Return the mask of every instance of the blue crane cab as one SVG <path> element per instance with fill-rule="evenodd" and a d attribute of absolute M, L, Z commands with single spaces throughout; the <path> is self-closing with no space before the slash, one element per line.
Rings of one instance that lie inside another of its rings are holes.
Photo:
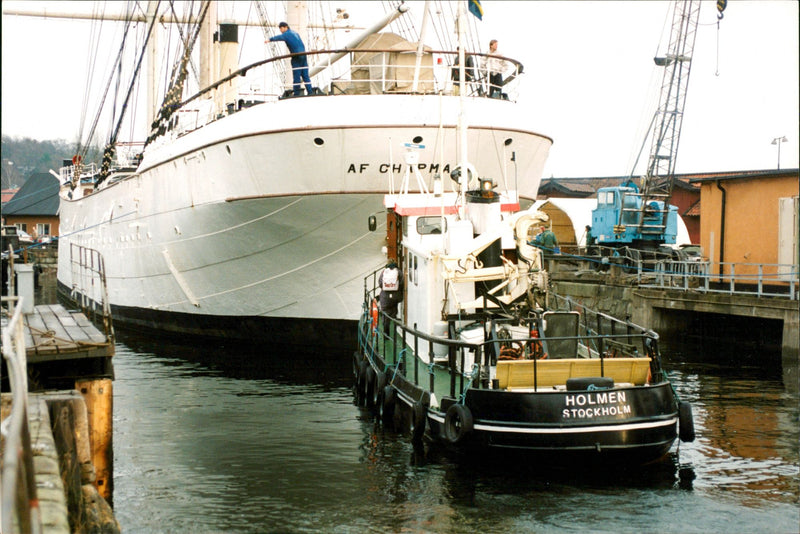
<path fill-rule="evenodd" d="M 656 248 L 663 244 L 675 244 L 678 226 L 677 207 L 666 203 L 662 200 L 650 199 L 644 200 L 637 186 L 630 181 L 620 186 L 599 188 L 597 195 L 597 206 L 592 213 L 592 231 L 599 245 L 612 246 L 626 246 L 633 245 L 639 248 Z"/>

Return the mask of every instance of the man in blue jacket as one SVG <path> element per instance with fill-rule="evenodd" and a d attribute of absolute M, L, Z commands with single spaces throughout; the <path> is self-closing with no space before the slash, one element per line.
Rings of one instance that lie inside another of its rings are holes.
<path fill-rule="evenodd" d="M 314 93 L 309 77 L 307 57 L 305 54 L 292 56 L 291 61 L 293 80 L 293 90 L 294 96 L 298 96 L 302 94 L 302 90 L 300 87 L 301 79 L 305 84 L 308 96 Z M 286 22 L 280 22 L 279 27 L 281 34 L 271 37 L 268 41 L 284 41 L 291 53 L 295 54 L 305 52 L 305 47 L 301 38 L 298 33 L 290 29 Z"/>

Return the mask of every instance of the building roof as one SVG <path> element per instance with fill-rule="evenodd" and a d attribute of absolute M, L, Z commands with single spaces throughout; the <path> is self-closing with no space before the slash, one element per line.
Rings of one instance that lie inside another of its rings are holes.
<path fill-rule="evenodd" d="M 12 199 L 13 197 L 19 189 L 17 188 L 13 188 L 15 189 L 3 189 L 2 192 L 2 201 L 1 199 L 2 204 L 4 204 Z"/>
<path fill-rule="evenodd" d="M 776 178 L 790 176 L 798 176 L 800 169 L 794 167 L 794 169 L 747 171 L 717 172 L 713 173 L 697 173 L 691 176 L 690 182 L 698 184 L 706 182 L 742 179 Z"/>
<path fill-rule="evenodd" d="M 3 215 L 8 216 L 56 216 L 59 208 L 59 181 L 49 173 L 33 173 L 9 202 L 3 205 Z"/>
<path fill-rule="evenodd" d="M 614 177 L 565 178 L 558 178 L 542 179 L 538 193 L 543 196 L 557 194 L 581 198 L 587 198 L 595 195 L 596 191 L 603 187 L 609 187 L 616 186 L 631 178 L 628 176 L 618 176 Z M 675 180 L 674 187 L 689 190 L 696 190 L 697 186 L 691 184 L 691 178 L 700 175 L 693 174 L 689 175 L 676 175 Z"/>

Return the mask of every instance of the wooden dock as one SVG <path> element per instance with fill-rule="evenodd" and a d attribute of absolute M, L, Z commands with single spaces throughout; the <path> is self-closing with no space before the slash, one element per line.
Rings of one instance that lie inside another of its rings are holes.
<path fill-rule="evenodd" d="M 35 305 L 33 313 L 25 314 L 24 319 L 28 364 L 34 364 L 58 360 L 69 360 L 89 358 L 110 358 L 114 353 L 113 339 L 107 338 L 81 311 L 68 311 L 61 304 Z"/>

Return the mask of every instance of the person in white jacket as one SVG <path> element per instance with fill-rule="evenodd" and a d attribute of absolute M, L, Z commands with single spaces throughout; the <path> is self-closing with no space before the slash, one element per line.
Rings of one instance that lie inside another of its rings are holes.
<path fill-rule="evenodd" d="M 488 75 L 489 87 L 489 97 L 499 98 L 502 96 L 503 76 L 503 72 L 505 68 L 505 62 L 497 56 L 498 41 L 494 39 L 489 42 L 489 51 L 486 60 L 486 70 Z"/>

